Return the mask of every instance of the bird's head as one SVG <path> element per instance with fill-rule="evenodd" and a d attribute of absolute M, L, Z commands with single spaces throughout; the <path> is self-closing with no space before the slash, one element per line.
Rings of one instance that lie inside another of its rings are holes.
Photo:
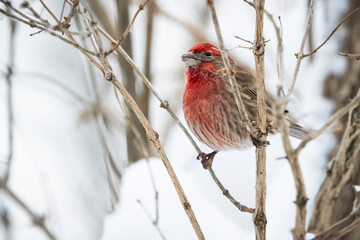
<path fill-rule="evenodd" d="M 213 45 L 209 43 L 203 43 L 193 46 L 186 54 L 182 55 L 182 59 L 188 68 L 197 69 L 206 69 L 210 70 L 210 68 L 214 66 L 216 62 L 220 60 L 221 62 L 221 54 L 218 48 Z"/>

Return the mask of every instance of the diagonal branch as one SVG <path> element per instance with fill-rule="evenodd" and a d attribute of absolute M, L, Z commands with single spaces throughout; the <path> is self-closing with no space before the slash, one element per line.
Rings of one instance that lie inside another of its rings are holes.
<path fill-rule="evenodd" d="M 132 19 L 128 26 L 121 37 L 120 38 L 116 43 L 114 42 L 113 41 L 114 45 L 109 51 L 105 52 L 105 56 L 107 56 L 116 50 L 123 42 L 124 41 L 131 30 L 136 19 L 138 15 L 144 8 L 149 2 L 151 0 L 147 0 L 145 1 L 139 5 L 138 9 Z"/>
<path fill-rule="evenodd" d="M 34 212 L 32 211 L 28 205 L 24 202 L 7 186 L 5 182 L 1 181 L 0 182 L 0 189 L 5 193 L 25 211 L 30 217 L 35 225 L 42 229 L 49 239 L 54 240 L 56 240 L 56 238 L 52 232 L 48 229 L 45 223 L 45 220 L 43 216 L 39 216 Z"/>
<path fill-rule="evenodd" d="M 341 20 L 339 23 L 331 33 L 322 44 L 321 44 L 315 49 L 312 52 L 305 54 L 302 55 L 303 59 L 305 57 L 307 57 L 317 52 L 321 47 L 325 45 L 328 41 L 334 34 L 343 23 L 355 13 L 359 10 L 360 10 L 360 7 L 358 7 Z"/>

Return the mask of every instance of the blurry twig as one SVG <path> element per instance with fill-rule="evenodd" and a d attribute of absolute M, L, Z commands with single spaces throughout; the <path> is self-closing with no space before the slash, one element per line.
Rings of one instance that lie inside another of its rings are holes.
<path fill-rule="evenodd" d="M 89 89 L 88 87 L 89 92 L 94 94 L 95 98 L 94 111 L 92 110 L 93 116 L 96 120 L 95 126 L 102 148 L 104 152 L 104 161 L 107 179 L 111 195 L 113 199 L 116 203 L 119 199 L 118 192 L 118 186 L 117 181 L 121 178 L 122 174 L 118 166 L 116 165 L 114 156 L 112 153 L 112 142 L 109 133 L 107 123 L 105 119 L 101 104 L 101 100 L 98 94 L 98 90 L 95 77 L 95 74 L 89 62 L 86 61 L 89 74 L 90 84 Z M 93 48 L 101 54 L 101 49 L 97 48 L 94 30 L 91 23 L 93 21 L 85 18 L 85 10 L 80 8 L 80 13 L 83 18 L 83 22 L 87 30 L 91 33 L 89 37 L 93 46 Z M 77 24 L 80 29 L 81 27 L 79 18 L 75 18 Z M 84 38 L 81 39 L 83 45 L 86 46 L 86 42 Z M 71 8 L 74 9 L 74 4 Z M 90 90 L 93 89 L 93 92 Z"/>
<path fill-rule="evenodd" d="M 141 201 L 142 200 L 137 199 L 137 201 L 144 211 L 156 229 L 163 240 L 167 240 L 166 239 L 164 235 L 160 229 L 158 225 L 157 220 L 152 220 L 152 218 L 150 214 L 144 205 Z"/>
<path fill-rule="evenodd" d="M 112 48 L 104 53 L 105 57 L 107 56 L 116 50 L 122 43 L 124 41 L 131 30 L 136 19 L 138 15 L 144 8 L 149 2 L 151 0 L 145 0 L 144 2 L 139 5 L 138 9 L 132 19 L 125 31 L 118 41 L 112 43 L 114 43 L 114 44 Z"/>
<path fill-rule="evenodd" d="M 197 42 L 209 42 L 208 38 L 205 35 L 202 30 L 196 27 L 194 27 L 193 23 L 190 23 L 176 17 L 170 14 L 166 11 L 167 10 L 162 9 L 155 1 L 151 3 L 154 5 L 155 13 L 160 14 L 170 20 L 177 24 L 178 24 L 183 27 L 188 31 L 189 31 L 191 35 L 195 38 Z"/>
<path fill-rule="evenodd" d="M 297 62 L 292 80 L 290 89 L 288 91 L 287 96 L 290 96 L 292 93 L 294 89 L 298 73 L 300 68 L 301 62 L 303 58 L 303 55 L 305 44 L 308 38 L 308 35 L 309 33 L 312 20 L 313 13 L 314 7 L 314 0 L 311 0 L 309 8 L 308 15 L 305 32 L 303 37 L 299 52 L 295 54 L 297 58 Z"/>
<path fill-rule="evenodd" d="M 14 15 L 9 13 L 2 9 L 0 9 L 0 13 L 1 13 L 10 18 L 23 23 L 30 26 L 30 27 L 34 27 L 39 29 L 50 34 L 55 37 L 56 37 L 65 42 L 73 46 L 86 54 L 95 56 L 98 54 L 96 53 L 91 51 L 82 47 L 82 46 L 72 39 L 70 40 L 50 30 L 52 29 L 45 27 L 44 27 L 40 25 L 36 25 L 32 22 L 31 21 L 27 21 Z M 91 62 L 94 64 L 99 64 L 94 60 Z M 1 0 L 0 1 L 3 3 L 3 1 Z"/>
<path fill-rule="evenodd" d="M 56 240 L 56 238 L 52 232 L 48 229 L 45 223 L 45 217 L 43 216 L 39 216 L 34 212 L 32 211 L 28 205 L 24 202 L 8 187 L 4 181 L 0 181 L 0 189 L 23 209 L 29 216 L 32 220 L 33 223 L 41 229 L 42 229 L 49 239 L 54 240 Z"/>
<path fill-rule="evenodd" d="M 355 54 L 345 53 L 339 52 L 339 55 L 347 57 L 353 59 L 359 60 L 360 58 L 360 54 Z"/>
<path fill-rule="evenodd" d="M 154 225 L 158 225 L 159 215 L 159 197 L 158 199 L 159 194 L 156 185 L 153 173 L 150 164 L 150 155 L 148 147 L 143 140 L 139 131 L 131 120 L 131 118 L 127 108 L 121 102 L 115 87 L 114 86 L 114 91 L 118 104 L 120 108 L 124 114 L 127 122 L 134 134 L 136 138 L 136 139 L 140 145 L 138 148 L 139 151 L 143 151 L 143 154 L 145 157 L 151 181 L 155 195 L 155 220 L 152 221 Z"/>
<path fill-rule="evenodd" d="M 324 45 L 328 42 L 328 41 L 334 34 L 342 24 L 343 23 L 355 13 L 359 10 L 360 10 L 360 7 L 358 7 L 341 20 L 339 23 L 327 38 L 326 40 L 315 49 L 309 53 L 300 55 L 301 58 L 307 57 L 315 53 Z"/>
<path fill-rule="evenodd" d="M 5 172 L 3 178 L 3 180 L 6 184 L 9 178 L 11 165 L 12 164 L 14 149 L 14 132 L 13 126 L 14 122 L 13 101 L 13 90 L 12 86 L 15 58 L 15 54 L 16 32 L 17 23 L 14 19 L 9 19 L 10 27 L 9 51 L 7 71 L 5 77 L 7 85 L 8 92 L 7 97 L 7 106 L 8 128 L 8 155 Z M 6 8 L 10 12 L 10 8 Z"/>

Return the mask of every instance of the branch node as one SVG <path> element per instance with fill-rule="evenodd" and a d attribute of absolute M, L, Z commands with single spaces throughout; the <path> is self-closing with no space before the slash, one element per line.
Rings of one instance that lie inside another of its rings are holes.
<path fill-rule="evenodd" d="M 160 103 L 160 107 L 166 109 L 169 107 L 169 102 L 166 100 L 165 100 Z"/>
<path fill-rule="evenodd" d="M 106 80 L 111 82 L 113 79 L 113 75 L 111 71 L 107 71 L 104 73 L 104 77 Z"/>

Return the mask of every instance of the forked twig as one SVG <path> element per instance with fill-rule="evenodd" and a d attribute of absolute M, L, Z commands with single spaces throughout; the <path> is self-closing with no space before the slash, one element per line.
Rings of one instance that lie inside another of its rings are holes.
<path fill-rule="evenodd" d="M 328 41 L 334 34 L 343 23 L 355 13 L 359 10 L 360 10 L 360 7 L 358 7 L 341 20 L 339 23 L 331 33 L 322 44 L 321 44 L 315 49 L 312 52 L 305 54 L 302 55 L 303 59 L 305 57 L 307 57 L 317 52 L 321 47 L 325 45 Z"/>
<path fill-rule="evenodd" d="M 107 56 L 116 50 L 123 42 L 124 41 L 131 30 L 136 19 L 138 15 L 144 8 L 149 2 L 151 0 L 147 0 L 145 1 L 139 5 L 138 9 L 132 19 L 124 32 L 118 41 L 114 42 L 113 41 L 114 45 L 109 51 L 105 52 L 105 56 Z"/>
<path fill-rule="evenodd" d="M 303 54 L 306 41 L 307 41 L 311 25 L 313 15 L 314 7 L 314 0 L 311 0 L 309 7 L 307 20 L 305 32 L 303 37 L 299 52 L 296 54 L 295 54 L 297 58 L 297 61 L 293 77 L 290 88 L 288 91 L 287 96 L 290 96 L 292 93 L 294 89 L 297 77 L 300 67 L 303 58 Z"/>

